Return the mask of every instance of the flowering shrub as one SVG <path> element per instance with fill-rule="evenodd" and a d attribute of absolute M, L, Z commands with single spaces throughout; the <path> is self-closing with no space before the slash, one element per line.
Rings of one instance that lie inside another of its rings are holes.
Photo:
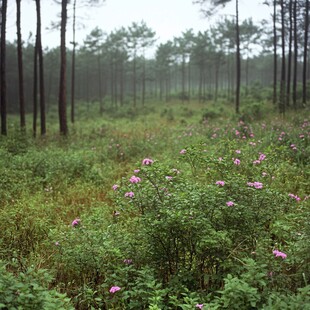
<path fill-rule="evenodd" d="M 191 149 L 180 156 L 187 156 L 186 160 L 191 167 L 193 161 L 191 151 L 195 159 L 201 157 L 198 162 L 209 165 L 209 172 L 204 178 L 200 175 L 199 181 L 194 177 L 198 169 L 189 171 L 176 166 L 169 167 L 157 161 L 153 161 L 151 165 L 141 164 L 138 183 L 129 182 L 124 178 L 118 192 L 115 193 L 116 205 L 120 208 L 125 220 L 128 215 L 138 217 L 140 222 L 137 238 L 147 245 L 145 251 L 138 253 L 143 257 L 139 259 L 147 260 L 151 266 L 156 267 L 160 276 L 168 282 L 177 277 L 181 283 L 191 288 L 200 289 L 216 284 L 219 272 L 222 276 L 230 271 L 236 250 L 249 254 L 255 250 L 255 244 L 268 238 L 269 227 L 276 221 L 278 216 L 289 204 L 289 200 L 271 188 L 267 183 L 265 187 L 261 181 L 246 182 L 247 176 L 239 173 L 243 171 L 223 173 L 230 163 L 225 160 L 219 161 L 216 156 L 203 160 L 204 155 L 197 153 L 199 149 Z M 249 190 L 249 186 L 261 190 L 257 191 Z M 208 281 L 201 276 L 208 273 Z M 134 199 L 125 200 L 124 195 Z M 222 177 L 222 181 L 216 181 L 217 177 Z M 211 174 L 214 180 L 208 179 Z"/>

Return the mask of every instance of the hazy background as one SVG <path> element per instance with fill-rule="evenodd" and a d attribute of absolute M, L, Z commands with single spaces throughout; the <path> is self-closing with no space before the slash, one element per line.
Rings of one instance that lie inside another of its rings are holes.
<path fill-rule="evenodd" d="M 82 44 L 86 36 L 93 28 L 98 27 L 108 33 L 122 26 L 127 27 L 133 22 L 139 22 L 143 19 L 149 27 L 156 32 L 158 38 L 157 43 L 165 42 L 181 35 L 182 31 L 192 28 L 194 32 L 207 30 L 210 25 L 225 15 L 234 15 L 235 11 L 235 1 L 230 2 L 225 8 L 220 10 L 213 18 L 205 18 L 200 11 L 200 6 L 191 4 L 193 0 L 107 0 L 104 4 L 99 7 L 88 8 L 77 6 L 77 17 L 78 29 L 76 34 L 78 43 Z M 42 43 L 44 47 L 54 47 L 59 45 L 59 31 L 55 30 L 50 30 L 52 22 L 58 22 L 61 6 L 51 1 L 45 1 L 41 4 L 42 24 Z M 248 0 L 244 0 L 239 2 L 240 18 L 240 22 L 247 18 L 252 17 L 255 23 L 263 19 L 270 19 L 271 10 L 265 5 L 256 3 L 256 1 Z M 36 20 L 35 1 L 25 0 L 22 3 L 22 30 L 23 40 L 28 41 L 30 32 L 32 34 L 31 40 L 35 39 Z M 8 12 L 7 39 L 13 42 L 16 38 L 16 10 L 15 1 L 9 1 Z M 72 27 L 71 23 L 72 9 L 72 5 L 68 4 L 68 9 L 67 42 L 72 41 Z"/>

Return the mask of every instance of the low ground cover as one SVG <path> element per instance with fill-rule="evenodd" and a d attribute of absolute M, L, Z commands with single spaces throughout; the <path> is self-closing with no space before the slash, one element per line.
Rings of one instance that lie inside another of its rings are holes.
<path fill-rule="evenodd" d="M 0 233 L 0 308 L 17 309 L 20 305 L 27 309 L 310 309 L 310 243 L 309 162 L 310 155 L 309 136 L 310 120 L 305 118 L 303 113 L 293 112 L 281 117 L 274 114 L 260 114 L 256 119 L 249 114 L 241 119 L 230 114 L 230 110 L 196 103 L 189 106 L 173 103 L 129 112 L 125 109 L 100 117 L 82 118 L 72 128 L 69 138 L 62 138 L 52 131 L 45 137 L 34 139 L 16 132 L 0 140 L 0 197 L 1 201 L 0 218 L 2 225 Z"/>

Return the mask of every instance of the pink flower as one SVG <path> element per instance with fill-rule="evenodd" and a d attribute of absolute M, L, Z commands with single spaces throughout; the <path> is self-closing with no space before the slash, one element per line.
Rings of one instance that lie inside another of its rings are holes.
<path fill-rule="evenodd" d="M 247 185 L 251 187 L 253 187 L 257 189 L 262 189 L 263 188 L 263 184 L 259 182 L 247 182 Z"/>
<path fill-rule="evenodd" d="M 137 183 L 141 181 L 141 178 L 134 176 L 133 176 L 128 180 L 132 183 Z"/>
<path fill-rule="evenodd" d="M 267 173 L 266 172 L 262 172 L 262 176 L 265 177 L 267 176 Z"/>
<path fill-rule="evenodd" d="M 121 289 L 120 287 L 116 286 L 112 286 L 109 291 L 109 292 L 113 294 Z"/>
<path fill-rule="evenodd" d="M 75 227 L 79 225 L 80 224 L 80 220 L 81 219 L 77 218 L 73 220 L 71 224 L 73 228 L 74 227 Z"/>
<path fill-rule="evenodd" d="M 260 164 L 261 163 L 260 160 L 257 160 L 253 161 L 253 164 Z"/>
<path fill-rule="evenodd" d="M 185 154 L 187 151 L 184 149 L 183 149 L 179 152 L 181 154 Z"/>
<path fill-rule="evenodd" d="M 225 182 L 223 181 L 216 181 L 216 185 L 223 186 L 225 185 Z"/>
<path fill-rule="evenodd" d="M 229 201 L 225 203 L 227 204 L 225 205 L 230 206 L 234 206 L 234 202 L 230 201 Z"/>
<path fill-rule="evenodd" d="M 144 160 L 143 158 L 142 165 L 151 165 L 154 161 L 152 159 L 146 158 Z"/>
<path fill-rule="evenodd" d="M 219 161 L 223 161 L 223 158 L 221 157 L 218 158 Z"/>
<path fill-rule="evenodd" d="M 263 184 L 259 182 L 254 182 L 254 187 L 257 189 L 262 189 L 263 188 Z"/>
<path fill-rule="evenodd" d="M 61 244 L 57 241 L 56 243 L 55 241 L 55 245 L 58 246 Z"/>
<path fill-rule="evenodd" d="M 195 307 L 199 309 L 203 309 L 203 306 L 205 305 L 201 304 L 196 304 L 196 306 Z"/>
<path fill-rule="evenodd" d="M 238 154 L 242 153 L 241 152 L 241 150 L 236 150 L 235 152 Z"/>
<path fill-rule="evenodd" d="M 132 191 L 130 192 L 126 192 L 124 196 L 127 197 L 133 198 L 134 197 L 134 193 Z"/>
<path fill-rule="evenodd" d="M 115 192 L 119 187 L 119 185 L 115 184 L 112 186 L 112 188 Z"/>
<path fill-rule="evenodd" d="M 128 265 L 132 264 L 132 259 L 124 259 L 124 261 L 123 262 Z"/>
<path fill-rule="evenodd" d="M 174 178 L 171 176 L 166 176 L 166 178 L 165 176 L 166 180 L 170 181 L 171 180 Z"/>
<path fill-rule="evenodd" d="M 235 159 L 234 162 L 235 165 L 240 165 L 241 161 L 239 159 Z"/>
<path fill-rule="evenodd" d="M 136 169 L 135 168 L 134 173 L 139 173 L 140 171 L 140 169 Z"/>
<path fill-rule="evenodd" d="M 300 201 L 302 199 L 296 195 L 290 193 L 289 196 L 290 197 L 296 200 L 296 201 Z"/>
<path fill-rule="evenodd" d="M 275 256 L 276 257 L 281 257 L 282 259 L 286 259 L 287 258 L 287 254 L 284 253 L 280 251 L 276 250 L 274 250 L 273 253 Z"/>
<path fill-rule="evenodd" d="M 266 155 L 262 153 L 261 153 L 259 157 L 259 160 L 262 161 L 266 158 Z"/>

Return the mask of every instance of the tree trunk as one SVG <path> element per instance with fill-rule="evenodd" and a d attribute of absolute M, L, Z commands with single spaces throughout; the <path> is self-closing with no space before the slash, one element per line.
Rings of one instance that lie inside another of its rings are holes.
<path fill-rule="evenodd" d="M 37 39 L 36 37 L 36 40 L 34 50 L 34 58 L 33 77 L 33 134 L 34 138 L 36 136 L 37 128 L 37 98 L 38 92 L 37 88 L 38 72 L 37 66 L 38 62 L 38 56 L 37 58 L 38 53 L 37 48 L 38 48 Z"/>
<path fill-rule="evenodd" d="M 294 18 L 293 16 L 294 22 L 294 63 L 293 82 L 293 94 L 292 99 L 293 97 L 293 104 L 295 110 L 297 107 L 297 76 L 298 56 L 298 42 L 297 23 L 297 1 L 294 1 Z"/>
<path fill-rule="evenodd" d="M 24 88 L 23 66 L 22 46 L 21 27 L 21 0 L 16 0 L 17 16 L 16 14 L 17 35 L 17 50 L 18 66 L 19 88 L 19 97 L 20 119 L 20 126 L 23 131 L 24 131 L 26 127 L 25 112 Z"/>
<path fill-rule="evenodd" d="M 101 65 L 101 52 L 99 49 L 98 54 L 97 60 L 98 64 L 98 87 L 99 105 L 99 112 L 101 116 L 103 113 L 103 107 L 102 90 L 102 82 Z"/>
<path fill-rule="evenodd" d="M 285 96 L 285 90 L 286 70 L 286 66 L 285 61 L 286 63 L 285 54 L 285 19 L 284 4 L 284 0 L 281 0 L 280 5 L 281 3 L 281 34 L 282 56 L 281 75 L 280 91 L 279 110 L 281 114 L 285 114 L 285 101 L 286 103 Z"/>
<path fill-rule="evenodd" d="M 277 38 L 276 19 L 276 6 L 277 2 L 278 1 L 274 0 L 273 9 L 274 7 L 273 18 L 273 35 L 274 57 L 274 64 L 273 71 L 274 69 L 273 76 L 273 104 L 275 105 L 277 102 Z"/>
<path fill-rule="evenodd" d="M 60 129 L 60 133 L 66 136 L 68 132 L 67 124 L 66 111 L 66 33 L 67 11 L 67 0 L 62 0 L 61 5 L 62 6 L 61 13 L 61 32 L 60 55 L 60 71 L 59 94 L 59 117 Z"/>
<path fill-rule="evenodd" d="M 184 103 L 185 97 L 185 56 L 183 53 L 182 58 L 182 93 L 181 97 L 182 103 Z"/>
<path fill-rule="evenodd" d="M 1 52 L 0 67 L 0 80 L 1 80 L 0 84 L 1 96 L 0 94 L 1 102 L 0 100 L 1 124 L 1 134 L 3 135 L 7 135 L 7 123 L 6 116 L 7 118 L 6 111 L 6 57 L 6 24 L 7 4 L 7 0 L 2 0 L 1 17 L 1 43 L 0 48 Z"/>
<path fill-rule="evenodd" d="M 306 0 L 305 7 L 305 21 L 304 40 L 304 46 L 303 65 L 303 82 L 302 101 L 303 105 L 305 106 L 307 102 L 307 79 L 306 81 L 307 75 L 307 56 L 308 42 L 308 38 L 309 18 L 309 0 Z"/>
<path fill-rule="evenodd" d="M 136 109 L 136 98 L 137 100 L 136 95 L 137 91 L 136 86 L 136 53 L 134 53 L 133 66 L 133 94 L 134 106 Z"/>
<path fill-rule="evenodd" d="M 240 44 L 239 17 L 238 4 L 238 0 L 236 0 L 236 42 L 237 46 L 236 61 L 236 113 L 239 114 L 240 98 L 240 89 L 241 75 L 240 50 Z"/>
<path fill-rule="evenodd" d="M 76 43 L 75 39 L 76 31 L 76 0 L 74 0 L 73 5 L 73 22 L 72 26 L 73 34 L 73 40 L 72 42 L 73 46 L 72 55 L 71 74 L 71 122 L 74 123 L 75 119 L 75 59 Z"/>
<path fill-rule="evenodd" d="M 146 76 L 145 73 L 145 58 L 143 59 L 142 76 L 142 106 L 146 105 L 145 104 L 145 86 L 146 88 L 145 83 Z"/>
<path fill-rule="evenodd" d="M 288 67 L 287 78 L 286 97 L 286 106 L 289 107 L 290 105 L 290 99 L 291 81 L 291 72 L 292 48 L 293 32 L 292 34 L 293 29 L 292 14 L 293 16 L 292 7 L 293 5 L 292 0 L 290 0 L 289 5 L 289 42 L 288 61 Z"/>
<path fill-rule="evenodd" d="M 45 110 L 45 99 L 44 78 L 44 73 L 43 54 L 41 38 L 41 17 L 40 0 L 36 0 L 37 20 L 37 24 L 36 45 L 36 52 L 39 58 L 39 70 L 40 92 L 40 115 L 41 135 L 44 135 L 46 132 Z"/>

